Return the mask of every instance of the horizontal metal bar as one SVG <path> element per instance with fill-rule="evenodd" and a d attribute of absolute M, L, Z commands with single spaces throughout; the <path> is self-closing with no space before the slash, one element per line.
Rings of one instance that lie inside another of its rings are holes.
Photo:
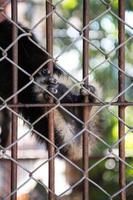
<path fill-rule="evenodd" d="M 47 159 L 47 158 L 44 154 L 44 157 L 38 157 L 40 156 L 36 157 L 31 157 L 33 158 L 29 157 L 31 158 L 22 157 L 20 158 L 18 157 L 17 161 L 33 161 L 31 160 L 35 161 L 33 160 L 43 159 Z M 103 158 L 103 156 L 89 156 L 90 160 L 98 160 Z M 10 159 L 8 158 L 0 158 L 0 163 L 8 161 L 10 162 Z M 107 159 L 115 159 L 116 157 L 112 155 L 109 155 Z M 127 154 L 126 159 L 126 160 L 129 159 L 133 159 L 133 156 L 130 155 L 129 157 Z M 33 151 L 35 151 L 34 149 Z M 28 153 L 28 150 L 27 151 Z"/>
<path fill-rule="evenodd" d="M 103 106 L 107 105 L 112 106 L 125 106 L 125 107 L 129 106 L 133 106 L 133 102 L 129 102 L 125 101 L 126 102 L 115 102 L 109 103 L 111 102 L 107 102 L 99 103 L 101 102 L 89 103 L 62 103 L 58 104 L 61 105 L 65 107 L 74 107 L 72 106 L 77 107 L 92 106 Z M 14 108 L 14 107 L 19 108 L 25 108 L 34 107 L 32 108 L 37 107 L 52 107 L 58 105 L 54 103 L 53 104 L 47 103 L 42 104 L 38 103 L 36 104 L 15 104 L 17 105 L 11 104 L 7 104 L 7 107 Z M 5 107 L 6 107 L 3 103 L 2 105 L 1 103 L 0 108 Z"/>

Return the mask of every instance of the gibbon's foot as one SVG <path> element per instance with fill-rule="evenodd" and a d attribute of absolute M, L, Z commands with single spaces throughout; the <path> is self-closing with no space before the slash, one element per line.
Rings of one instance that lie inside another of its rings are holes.
<path fill-rule="evenodd" d="M 47 87 L 48 91 L 54 95 L 57 94 L 58 90 L 57 91 L 58 85 L 59 85 L 57 81 L 54 77 L 50 75 L 50 71 L 47 69 L 42 69 L 39 73 L 42 77 L 43 75 L 43 84 L 47 84 L 48 86 Z"/>
<path fill-rule="evenodd" d="M 95 94 L 96 90 L 94 86 L 90 85 L 88 85 L 88 86 L 80 89 L 80 92 L 81 96 L 84 96 L 82 97 L 87 96 L 89 97 L 89 101 L 91 102 L 95 102 L 95 98 L 91 93 Z M 85 88 L 86 88 L 86 89 L 85 90 Z"/>

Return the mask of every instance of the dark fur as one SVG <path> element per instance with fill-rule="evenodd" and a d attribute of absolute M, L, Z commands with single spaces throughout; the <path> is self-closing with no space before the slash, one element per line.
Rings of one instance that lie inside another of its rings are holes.
<path fill-rule="evenodd" d="M 30 74 L 31 74 L 43 63 L 47 60 L 47 55 L 39 48 L 29 40 L 28 36 L 24 36 L 19 39 L 18 44 L 18 65 Z M 13 93 L 12 87 L 13 83 L 12 68 L 13 70 L 12 64 L 6 59 L 1 59 L 0 64 L 0 97 L 5 100 L 10 97 Z M 28 86 L 25 90 L 18 94 L 18 101 L 23 104 L 47 103 L 48 101 L 48 95 L 46 95 L 46 91 L 32 83 L 32 84 Z M 9 134 L 10 115 L 9 111 L 5 108 L 5 109 L 1 110 L 0 114 L 1 136 L 1 145 L 5 148 Z M 12 24 L 7 21 L 3 21 L 0 25 L 0 48 L 5 49 L 10 45 L 12 41 Z M 23 108 L 19 110 L 22 114 L 25 119 L 32 123 L 36 120 L 42 115 L 43 115 L 46 109 L 37 107 L 38 108 Z M 59 81 L 62 77 L 66 78 L 66 75 L 58 67 L 54 65 L 54 74 L 58 82 L 56 87 L 58 91 L 55 97 L 59 98 L 68 90 L 68 86 Z M 76 134 L 82 129 L 82 125 L 74 119 L 68 114 L 59 107 L 57 114 L 59 112 L 64 122 L 68 124 L 73 126 L 72 135 Z M 41 134 L 48 138 L 48 116 L 44 116 L 39 122 L 34 125 L 34 129 Z M 61 102 L 68 103 L 80 103 L 84 97 L 81 96 L 80 92 L 71 91 L 63 98 Z M 29 77 L 20 70 L 18 70 L 18 89 L 22 88 L 26 84 L 30 81 Z M 61 133 L 59 128 L 55 126 L 55 143 L 58 147 L 63 144 L 64 140 L 64 136 L 65 130 Z M 37 82 L 42 85 L 45 85 L 45 76 L 47 76 L 41 69 L 34 77 Z M 79 118 L 82 119 L 82 112 L 81 108 L 70 108 L 66 108 Z M 12 47 L 6 52 L 8 57 L 8 58 L 12 60 Z M 65 155 L 70 153 L 69 150 L 69 146 L 61 150 Z M 37 42 L 33 34 L 31 37 L 31 39 Z M 38 136 L 36 137 L 40 140 L 44 142 L 44 139 Z M 2 50 L 0 50 L 0 59 L 3 55 Z M 94 97 L 90 96 L 90 101 L 94 101 Z M 22 34 L 22 31 L 18 30 L 18 35 Z M 30 31 L 26 28 L 22 28 L 27 32 Z M 68 76 L 67 80 L 72 82 Z M 41 93 L 43 94 L 40 99 L 39 95 L 42 94 Z M 77 145 L 78 147 L 79 140 L 77 140 Z M 11 99 L 8 103 L 12 103 Z M 46 64 L 43 68 L 44 69 L 46 68 Z"/>

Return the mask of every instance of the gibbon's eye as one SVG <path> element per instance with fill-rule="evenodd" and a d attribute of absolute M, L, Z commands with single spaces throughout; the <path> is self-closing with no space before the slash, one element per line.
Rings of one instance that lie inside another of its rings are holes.
<path fill-rule="evenodd" d="M 47 69 L 43 68 L 39 71 L 39 75 L 47 76 L 50 75 L 50 70 L 46 68 Z"/>

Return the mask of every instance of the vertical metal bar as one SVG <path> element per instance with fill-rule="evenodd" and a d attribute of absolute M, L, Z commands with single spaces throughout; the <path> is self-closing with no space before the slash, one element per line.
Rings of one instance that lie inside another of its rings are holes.
<path fill-rule="evenodd" d="M 17 164 L 16 164 L 13 162 L 11 162 L 11 191 L 14 191 L 17 187 Z M 17 138 L 17 117 L 14 115 L 12 115 L 12 144 Z M 16 92 L 18 88 L 18 72 L 17 68 L 13 65 L 13 93 L 17 93 Z M 11 7 L 12 19 L 16 24 L 17 22 L 17 13 L 18 15 L 17 8 L 17 0 L 12 0 L 11 3 Z M 18 62 L 18 43 L 15 43 L 12 50 L 13 61 L 17 64 Z M 16 161 L 17 159 L 17 144 L 16 144 L 12 147 L 11 151 L 11 155 Z M 17 37 L 18 33 L 17 27 L 13 25 L 12 30 L 12 38 L 13 42 Z M 13 99 L 13 103 L 14 105 L 18 104 L 18 99 L 17 94 Z M 15 194 L 11 196 L 11 200 L 17 200 L 17 193 L 15 193 Z M 14 111 L 17 112 L 17 108 L 14 108 Z"/>
<path fill-rule="evenodd" d="M 119 180 L 120 188 L 122 188 L 124 187 L 126 183 L 125 170 L 125 164 L 120 161 L 119 162 Z M 118 56 L 119 68 L 121 68 L 123 72 L 124 70 L 125 72 L 125 46 L 123 45 L 119 50 L 119 58 Z M 123 43 L 125 40 L 125 24 L 120 21 L 119 21 L 118 25 L 119 33 L 118 31 L 119 44 Z M 119 17 L 123 20 L 125 20 L 125 1 L 123 1 L 119 0 Z M 119 72 L 119 93 L 123 91 L 125 87 L 125 76 L 120 70 Z M 124 139 L 120 142 L 119 147 L 119 157 L 123 160 L 125 160 L 125 139 Z M 125 119 L 125 107 L 123 106 L 119 106 L 118 109 L 118 113 L 120 118 L 124 121 Z M 125 127 L 123 123 L 119 121 L 119 140 L 125 133 Z M 122 191 L 120 195 L 120 200 L 126 200 L 126 192 L 124 191 Z M 120 102 L 125 102 L 125 96 L 124 94 L 120 96 L 118 100 Z"/>
<path fill-rule="evenodd" d="M 85 177 L 88 177 L 89 157 L 89 155 L 88 148 L 89 146 L 88 133 L 86 130 L 83 135 L 83 165 L 84 173 Z M 89 45 L 87 41 L 85 40 L 83 40 L 83 78 L 87 77 L 88 73 L 89 59 Z M 83 0 L 83 27 L 85 27 L 89 22 L 89 0 Z M 83 200 L 89 200 L 89 183 L 87 179 L 84 179 L 83 186 Z M 90 108 L 86 106 L 85 106 L 83 110 L 83 117 L 84 123 L 86 123 L 88 119 L 89 115 L 89 112 Z M 83 31 L 83 36 L 88 39 L 89 37 L 89 30 L 88 28 Z M 89 78 L 88 77 L 85 81 L 85 88 L 88 84 Z M 88 97 L 85 97 L 84 99 L 84 103 L 87 103 L 88 101 Z"/>
<path fill-rule="evenodd" d="M 46 44 L 47 44 L 46 48 L 48 53 L 52 56 L 53 56 L 53 24 L 52 13 L 46 20 Z M 54 159 L 51 159 L 49 162 L 49 188 L 51 191 L 50 193 L 49 191 L 48 198 L 50 200 L 54 200 L 55 198 L 55 194 L 54 196 L 55 190 L 55 166 Z M 49 131 L 49 137 L 50 141 L 54 144 L 54 112 L 52 112 L 54 111 L 50 112 L 49 117 L 48 127 Z M 52 12 L 53 8 L 52 4 L 52 0 L 48 0 L 50 1 L 46 1 L 46 15 L 47 15 Z M 55 151 L 54 147 L 50 144 L 49 143 L 48 154 L 49 154 L 49 158 L 53 157 L 55 153 Z M 53 72 L 53 63 L 52 61 L 48 63 L 47 66 L 51 73 L 52 76 Z M 50 102 L 51 103 L 53 103 L 53 99 L 51 97 Z"/>

